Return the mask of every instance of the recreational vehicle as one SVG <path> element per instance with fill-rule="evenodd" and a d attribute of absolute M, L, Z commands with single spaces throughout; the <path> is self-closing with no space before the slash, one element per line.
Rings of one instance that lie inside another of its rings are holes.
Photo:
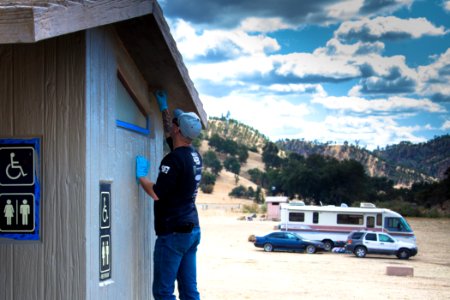
<path fill-rule="evenodd" d="M 349 232 L 357 230 L 368 230 L 382 232 L 386 232 L 398 239 L 415 243 L 416 239 L 413 231 L 404 218 L 399 214 L 391 210 L 383 208 L 376 208 L 373 204 L 367 203 L 361 203 L 361 207 L 349 207 L 344 204 L 340 207 L 332 206 L 320 206 L 302 205 L 286 203 L 281 205 L 281 221 L 279 226 L 280 230 L 296 231 L 302 236 L 309 239 L 322 241 L 325 245 L 326 250 L 329 251 L 334 247 L 343 247 Z"/>

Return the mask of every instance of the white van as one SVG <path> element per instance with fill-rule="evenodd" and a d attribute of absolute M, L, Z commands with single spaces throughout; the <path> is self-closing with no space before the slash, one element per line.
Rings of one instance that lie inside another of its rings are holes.
<path fill-rule="evenodd" d="M 344 247 L 349 232 L 357 230 L 368 230 L 373 231 L 386 232 L 400 240 L 404 240 L 410 242 L 415 242 L 416 238 L 413 231 L 405 219 L 399 214 L 391 210 L 382 208 L 377 208 L 372 204 L 366 203 L 362 203 L 361 207 L 348 207 L 344 205 L 340 207 L 332 206 L 315 206 L 307 205 L 303 206 L 287 204 L 281 204 L 281 221 L 279 225 L 280 230 L 295 231 L 305 238 L 313 240 L 319 240 L 323 242 L 327 251 L 329 251 L 334 247 Z"/>

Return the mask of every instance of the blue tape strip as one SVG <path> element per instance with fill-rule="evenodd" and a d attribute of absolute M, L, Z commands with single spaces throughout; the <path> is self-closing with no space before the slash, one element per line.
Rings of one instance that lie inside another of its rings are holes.
<path fill-rule="evenodd" d="M 122 121 L 118 120 L 116 120 L 116 125 L 123 128 L 137 132 L 145 135 L 149 135 L 150 131 L 149 129 L 145 128 L 143 128 L 139 126 Z M 148 119 L 147 121 L 147 127 L 148 125 Z"/>

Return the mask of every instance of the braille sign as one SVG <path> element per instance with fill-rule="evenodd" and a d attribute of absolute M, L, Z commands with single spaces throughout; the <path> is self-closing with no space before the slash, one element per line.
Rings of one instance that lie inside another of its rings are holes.
<path fill-rule="evenodd" d="M 10 139 L 0 139 L 0 238 L 7 238 L 19 240 L 38 240 L 40 228 L 39 224 L 40 198 L 39 165 L 40 166 L 40 138 L 18 139 L 8 138 Z"/>
<path fill-rule="evenodd" d="M 100 200 L 99 204 L 100 210 L 99 225 L 99 250 L 100 272 L 99 276 L 101 281 L 111 279 L 112 272 L 111 267 L 112 263 L 112 259 L 111 230 L 111 183 L 100 183 Z"/>

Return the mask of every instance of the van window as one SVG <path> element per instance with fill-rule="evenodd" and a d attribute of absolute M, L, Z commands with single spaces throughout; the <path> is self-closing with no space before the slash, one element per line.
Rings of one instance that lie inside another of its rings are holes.
<path fill-rule="evenodd" d="M 367 233 L 365 239 L 366 240 L 373 241 L 377 241 L 377 237 L 376 233 Z"/>
<path fill-rule="evenodd" d="M 290 214 L 289 212 L 289 221 L 298 222 L 304 222 L 304 213 L 295 213 L 291 212 Z"/>
<path fill-rule="evenodd" d="M 341 224 L 358 225 L 363 225 L 363 215 L 342 214 L 338 214 L 337 217 L 337 224 Z"/>
<path fill-rule="evenodd" d="M 375 222 L 375 217 L 371 216 L 368 216 L 367 218 L 367 222 L 366 226 L 369 228 L 374 228 Z"/>
<path fill-rule="evenodd" d="M 319 214 L 318 212 L 314 212 L 313 215 L 313 222 L 314 224 L 318 224 L 319 222 Z"/>

